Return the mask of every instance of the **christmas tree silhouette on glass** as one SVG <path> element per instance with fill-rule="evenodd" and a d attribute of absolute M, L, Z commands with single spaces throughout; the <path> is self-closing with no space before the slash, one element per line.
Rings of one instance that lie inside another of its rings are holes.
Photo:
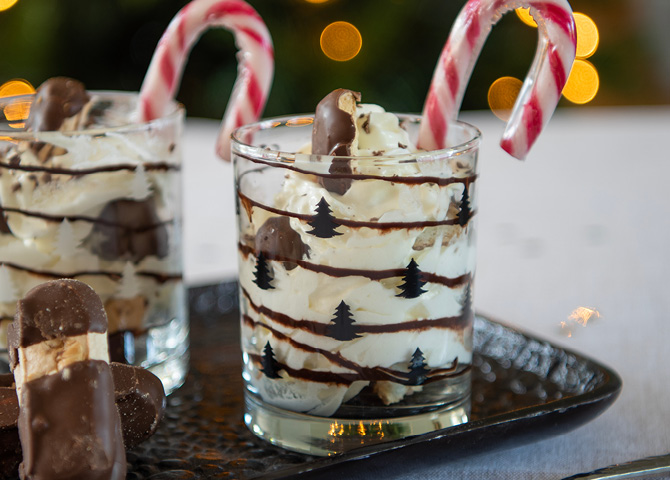
<path fill-rule="evenodd" d="M 465 184 L 460 206 L 458 214 L 458 224 L 462 227 L 466 226 L 471 217 L 471 211 L 469 197 L 469 189 L 467 184 Z"/>
<path fill-rule="evenodd" d="M 275 379 L 281 378 L 278 372 L 278 365 L 276 359 L 275 359 L 273 350 L 269 341 L 265 345 L 263 354 L 261 359 L 261 363 L 262 367 L 261 372 L 267 376 L 268 378 Z"/>
<path fill-rule="evenodd" d="M 462 314 L 461 314 L 463 318 L 468 318 L 473 313 L 472 302 L 472 294 L 471 287 L 472 283 L 468 282 L 466 286 L 465 291 L 463 297 L 462 310 Z"/>
<path fill-rule="evenodd" d="M 257 257 L 256 265 L 256 269 L 254 273 L 255 280 L 252 281 L 260 288 L 264 290 L 273 289 L 275 288 L 271 284 L 272 278 L 270 275 L 268 266 L 265 258 L 262 252 L 260 252 Z"/>
<path fill-rule="evenodd" d="M 422 288 L 427 282 L 421 280 L 421 272 L 418 267 L 418 265 L 413 258 L 406 268 L 405 276 L 403 278 L 404 283 L 398 286 L 401 292 L 395 296 L 406 298 L 416 298 L 427 291 Z"/>
<path fill-rule="evenodd" d="M 330 238 L 337 235 L 341 235 L 342 234 L 334 230 L 340 225 L 334 221 L 334 217 L 332 216 L 330 207 L 323 196 L 316 207 L 316 214 L 308 224 L 313 229 L 307 232 L 308 233 L 321 238 Z"/>
<path fill-rule="evenodd" d="M 418 347 L 413 354 L 409 366 L 410 370 L 408 375 L 409 377 L 409 383 L 412 385 L 420 385 L 427 379 L 427 375 L 430 371 L 427 367 L 424 356 L 421 350 Z"/>
<path fill-rule="evenodd" d="M 342 300 L 336 309 L 335 316 L 328 325 L 327 334 L 329 337 L 342 341 L 348 341 L 361 336 L 356 333 L 356 327 L 353 325 L 355 321 L 350 311 L 350 307 Z"/>

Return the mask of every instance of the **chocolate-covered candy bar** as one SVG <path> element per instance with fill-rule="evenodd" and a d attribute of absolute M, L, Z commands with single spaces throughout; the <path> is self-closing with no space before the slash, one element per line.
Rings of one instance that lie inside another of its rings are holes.
<path fill-rule="evenodd" d="M 44 82 L 38 89 L 30 110 L 30 114 L 26 124 L 27 129 L 34 131 L 51 131 L 58 130 L 66 118 L 72 117 L 81 111 L 90 98 L 82 83 L 74 79 L 63 77 L 54 77 Z"/>
<path fill-rule="evenodd" d="M 312 154 L 344 157 L 357 155 L 357 133 L 355 117 L 356 107 L 356 102 L 360 101 L 360 93 L 344 89 L 337 89 L 330 93 L 317 105 L 314 120 L 312 138 Z M 350 188 L 352 180 L 348 178 L 321 177 L 319 181 L 328 191 L 342 195 Z M 353 173 L 348 159 L 338 158 L 331 163 L 329 171 L 332 175 L 347 175 Z"/>
<path fill-rule="evenodd" d="M 106 331 L 107 321 L 102 302 L 89 286 L 76 280 L 56 280 L 39 285 L 31 290 L 18 302 L 16 315 L 8 331 L 10 362 L 14 375 L 20 408 L 18 427 L 23 456 L 19 471 L 22 479 L 72 479 L 113 480 L 126 478 L 126 463 L 119 414 L 114 402 L 114 382 L 108 360 Z"/>
<path fill-rule="evenodd" d="M 21 459 L 21 449 L 17 427 L 17 421 L 19 413 L 19 407 L 15 389 L 13 385 L 14 381 L 13 375 L 9 374 L 0 375 L 0 479 L 10 478 L 16 475 L 17 468 Z"/>
<path fill-rule="evenodd" d="M 144 368 L 110 362 L 115 392 L 115 402 L 119 411 L 124 442 L 126 449 L 131 449 L 150 437 L 155 431 L 164 413 L 166 398 L 162 384 L 156 376 Z M 19 406 L 12 374 L 0 374 L 0 479 L 16 478 L 18 466 L 22 458 L 18 430 Z"/>

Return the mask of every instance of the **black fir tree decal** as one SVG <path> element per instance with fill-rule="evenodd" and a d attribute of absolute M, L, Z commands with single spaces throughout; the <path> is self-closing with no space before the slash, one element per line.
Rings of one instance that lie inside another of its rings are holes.
<path fill-rule="evenodd" d="M 264 348 L 264 352 L 261 359 L 261 363 L 262 367 L 261 372 L 265 374 L 268 378 L 275 379 L 281 378 L 278 373 L 278 367 L 276 359 L 275 359 L 273 350 L 269 341 L 268 341 Z"/>
<path fill-rule="evenodd" d="M 471 291 L 472 282 L 468 282 L 465 289 L 463 297 L 462 306 L 462 317 L 465 319 L 469 318 L 473 311 L 472 304 L 472 289 Z"/>
<path fill-rule="evenodd" d="M 418 347 L 413 354 L 409 366 L 410 369 L 409 374 L 409 383 L 412 385 L 420 385 L 427 379 L 427 375 L 430 371 L 427 367 L 424 356 L 421 350 Z"/>
<path fill-rule="evenodd" d="M 395 296 L 406 298 L 416 298 L 427 291 L 421 288 L 428 282 L 421 280 L 421 273 L 415 260 L 411 259 L 410 263 L 406 266 L 406 272 L 403 278 L 404 283 L 397 287 L 402 291 Z"/>
<path fill-rule="evenodd" d="M 255 280 L 252 281 L 260 288 L 264 290 L 273 289 L 275 288 L 271 284 L 272 278 L 270 275 L 268 266 L 265 258 L 262 252 L 260 252 L 257 257 L 256 265 L 256 269 L 254 273 Z"/>
<path fill-rule="evenodd" d="M 335 315 L 327 329 L 327 335 L 335 339 L 342 341 L 348 341 L 361 336 L 356 333 L 356 327 L 353 325 L 355 321 L 350 311 L 350 307 L 343 301 L 341 301 L 336 310 Z"/>
<path fill-rule="evenodd" d="M 465 227 L 470 219 L 471 217 L 471 211 L 469 197 L 469 192 L 468 183 L 464 184 L 464 189 L 458 214 L 458 222 L 461 227 Z"/>
<path fill-rule="evenodd" d="M 337 235 L 341 235 L 342 234 L 334 230 L 340 225 L 334 221 L 334 217 L 332 216 L 330 207 L 323 196 L 316 207 L 316 214 L 310 222 L 307 223 L 313 228 L 308 233 L 316 236 L 320 238 L 330 238 Z"/>

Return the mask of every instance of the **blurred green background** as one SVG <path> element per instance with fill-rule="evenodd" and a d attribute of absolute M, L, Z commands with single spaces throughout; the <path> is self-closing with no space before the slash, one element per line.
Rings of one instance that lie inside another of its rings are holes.
<path fill-rule="evenodd" d="M 466 0 L 329 0 L 316 5 L 305 0 L 248 0 L 264 18 L 273 37 L 276 51 L 276 75 L 264 117 L 312 111 L 317 101 L 334 88 L 345 87 L 363 92 L 364 102 L 383 104 L 390 111 L 420 112 L 436 62 L 455 17 Z M 24 78 L 36 87 L 50 76 L 63 75 L 81 79 L 89 89 L 138 90 L 158 39 L 176 12 L 185 4 L 185 0 L 18 0 L 11 8 L 0 12 L 0 84 L 14 78 Z M 600 45 L 590 60 L 600 75 L 600 89 L 589 105 L 670 104 L 670 0 L 571 0 L 573 10 L 590 16 L 600 31 Z M 191 54 L 177 98 L 184 103 L 190 116 L 221 118 L 236 74 L 235 46 L 231 33 L 219 29 L 206 32 Z M 506 75 L 524 78 L 535 50 L 538 31 L 522 23 L 514 13 L 506 14 L 491 33 L 466 92 L 463 109 L 487 109 L 487 91 L 493 80 Z M 362 34 L 362 47 L 358 55 L 347 63 L 330 60 L 321 51 L 319 40 L 323 28 L 338 19 L 353 23 Z M 561 107 L 576 107 L 563 98 Z"/>

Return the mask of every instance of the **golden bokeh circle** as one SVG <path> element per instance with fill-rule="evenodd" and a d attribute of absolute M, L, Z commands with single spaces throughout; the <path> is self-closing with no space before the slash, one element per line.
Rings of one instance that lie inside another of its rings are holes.
<path fill-rule="evenodd" d="M 597 49 L 599 42 L 599 33 L 596 25 L 594 21 L 586 15 L 581 13 L 574 13 L 574 17 L 577 35 L 576 57 L 581 58 L 587 58 L 593 55 Z"/>
<path fill-rule="evenodd" d="M 521 80 L 514 77 L 505 76 L 494 81 L 489 88 L 488 93 L 488 100 L 489 106 L 495 115 L 502 120 L 507 121 L 511 114 L 512 109 L 523 84 Z"/>
<path fill-rule="evenodd" d="M 589 61 L 581 59 L 577 59 L 574 63 L 567 82 L 563 90 L 563 96 L 571 102 L 577 104 L 584 104 L 590 102 L 597 94 L 599 87 L 599 78 L 597 70 Z"/>
<path fill-rule="evenodd" d="M 14 79 L 6 82 L 0 86 L 0 97 L 4 97 L 20 95 L 31 94 L 35 92 L 34 87 L 27 80 L 21 79 Z"/>
<path fill-rule="evenodd" d="M 0 0 L 0 11 L 2 11 L 6 10 L 10 8 L 16 4 L 18 0 Z"/>
<path fill-rule="evenodd" d="M 537 27 L 537 24 L 533 18 L 530 13 L 530 8 L 525 8 L 520 7 L 514 10 L 519 18 L 520 18 L 522 22 L 532 27 Z"/>
<path fill-rule="evenodd" d="M 6 105 L 3 110 L 3 113 L 8 122 L 19 122 L 21 123 L 10 123 L 9 126 L 16 128 L 23 128 L 24 124 L 21 122 L 29 117 L 31 101 L 22 100 L 24 101 L 14 101 Z M 35 92 L 34 88 L 28 81 L 21 79 L 15 79 L 7 82 L 0 86 L 0 98 L 31 94 Z"/>
<path fill-rule="evenodd" d="M 348 61 L 355 57 L 359 52 L 362 46 L 362 38 L 360 33 L 356 27 L 350 23 L 342 21 L 337 21 L 324 28 L 320 38 L 320 46 L 325 55 L 331 59 L 337 61 Z"/>

